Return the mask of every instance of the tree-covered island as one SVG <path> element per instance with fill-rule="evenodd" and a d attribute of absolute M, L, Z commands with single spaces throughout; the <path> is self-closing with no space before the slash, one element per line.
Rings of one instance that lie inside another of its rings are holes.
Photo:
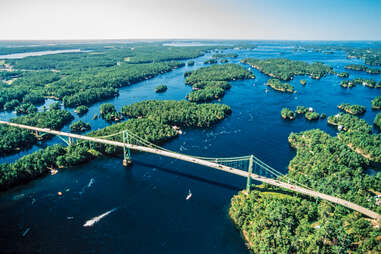
<path fill-rule="evenodd" d="M 294 87 L 288 83 L 280 83 L 282 82 L 278 79 L 269 79 L 267 83 L 265 84 L 267 85 L 274 89 L 274 90 L 282 92 L 294 93 L 295 91 Z"/>
<path fill-rule="evenodd" d="M 338 108 L 350 114 L 355 115 L 364 114 L 366 111 L 366 107 L 364 106 L 355 104 L 341 103 L 342 104 L 338 105 Z"/>
<path fill-rule="evenodd" d="M 318 62 L 311 64 L 302 61 L 290 60 L 282 58 L 260 59 L 249 58 L 241 61 L 243 63 L 248 64 L 252 67 L 258 70 L 271 77 L 282 80 L 288 81 L 299 75 L 308 75 L 314 79 L 319 79 L 329 74 L 333 73 L 333 68 L 322 63 Z"/>
<path fill-rule="evenodd" d="M 226 90 L 230 89 L 230 85 L 227 81 L 241 80 L 243 79 L 256 78 L 253 74 L 241 66 L 237 64 L 226 64 L 222 65 L 214 65 L 206 67 L 201 68 L 194 71 L 184 73 L 186 79 L 185 81 L 187 85 L 192 85 L 192 90 L 186 97 L 189 101 L 196 102 L 204 102 L 222 98 L 224 95 Z"/>

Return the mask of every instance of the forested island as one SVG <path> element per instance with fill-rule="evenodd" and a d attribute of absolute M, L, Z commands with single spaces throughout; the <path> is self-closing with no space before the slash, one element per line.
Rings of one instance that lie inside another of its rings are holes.
<path fill-rule="evenodd" d="M 76 113 L 81 116 L 82 115 L 86 114 L 88 111 L 88 107 L 84 105 L 79 105 L 81 106 L 76 107 L 75 112 Z"/>
<path fill-rule="evenodd" d="M 281 112 L 281 116 L 283 119 L 294 120 L 296 116 L 295 112 L 291 110 L 288 108 L 282 108 Z"/>
<path fill-rule="evenodd" d="M 214 65 L 206 67 L 201 68 L 194 71 L 188 72 L 185 73 L 186 81 L 185 81 L 187 85 L 192 85 L 192 90 L 186 97 L 189 101 L 194 102 L 204 102 L 222 98 L 227 90 L 231 87 L 227 81 L 240 80 L 244 79 L 255 78 L 253 74 L 241 66 L 236 64 L 226 64 L 222 65 Z"/>
<path fill-rule="evenodd" d="M 160 85 L 156 87 L 155 88 L 155 92 L 157 93 L 161 93 L 166 91 L 167 90 L 167 86 L 165 85 Z"/>
<path fill-rule="evenodd" d="M 101 117 L 107 121 L 112 121 L 116 122 L 121 120 L 122 118 L 123 120 L 123 116 L 118 112 L 117 111 L 114 105 L 110 103 L 100 104 L 99 114 Z"/>
<path fill-rule="evenodd" d="M 356 78 L 352 80 L 344 80 L 340 82 L 340 85 L 345 88 L 351 88 L 357 86 L 355 85 L 361 84 L 364 86 L 366 86 L 372 88 L 381 88 L 381 81 L 378 82 L 378 83 L 374 80 L 372 79 Z"/>
<path fill-rule="evenodd" d="M 207 59 L 209 60 L 205 60 L 204 63 L 205 64 L 216 64 L 217 62 L 217 60 L 215 59 Z"/>
<path fill-rule="evenodd" d="M 294 87 L 288 83 L 280 83 L 282 82 L 278 79 L 269 79 L 267 83 L 266 84 L 272 88 L 277 91 L 283 92 L 294 93 L 295 91 Z"/>
<path fill-rule="evenodd" d="M 341 73 L 337 73 L 336 75 L 341 78 L 348 78 L 349 77 L 349 73 L 347 72 L 339 72 Z"/>
<path fill-rule="evenodd" d="M 381 109 L 381 96 L 377 96 L 371 101 L 372 109 L 377 110 Z"/>
<path fill-rule="evenodd" d="M 364 65 L 353 64 L 349 65 L 345 66 L 345 68 L 349 70 L 362 71 L 371 74 L 379 74 L 381 73 L 381 69 L 374 68 L 370 68 Z"/>
<path fill-rule="evenodd" d="M 350 114 L 355 115 L 364 114 L 366 111 L 366 107 L 361 105 L 353 104 L 352 105 L 347 103 L 343 103 L 337 106 L 339 107 L 337 108 L 341 109 L 346 112 Z"/>
<path fill-rule="evenodd" d="M 301 61 L 292 60 L 281 58 L 263 59 L 265 60 L 250 58 L 240 61 L 243 63 L 248 64 L 252 67 L 262 72 L 271 77 L 282 80 L 288 81 L 299 75 L 308 75 L 314 79 L 319 79 L 329 74 L 333 73 L 333 68 L 322 63 L 318 62 L 311 64 Z"/>

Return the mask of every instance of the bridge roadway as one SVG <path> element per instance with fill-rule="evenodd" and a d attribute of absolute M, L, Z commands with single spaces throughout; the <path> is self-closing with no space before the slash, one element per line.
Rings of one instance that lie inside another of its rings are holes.
<path fill-rule="evenodd" d="M 190 156 L 173 152 L 170 152 L 148 147 L 130 144 L 98 138 L 86 136 L 70 133 L 52 130 L 47 128 L 43 128 L 35 127 L 13 123 L 4 121 L 0 121 L 0 124 L 4 124 L 20 128 L 62 136 L 84 140 L 116 146 L 129 148 L 133 150 L 155 154 L 193 163 L 216 169 L 222 171 L 247 178 L 249 173 L 246 171 L 230 167 L 216 163 L 200 159 Z M 251 178 L 255 180 L 296 192 L 313 197 L 322 199 L 337 204 L 341 205 L 361 213 L 371 218 L 381 221 L 381 215 L 371 210 L 351 202 L 342 199 L 305 188 L 283 182 L 273 179 L 265 177 L 252 173 Z"/>

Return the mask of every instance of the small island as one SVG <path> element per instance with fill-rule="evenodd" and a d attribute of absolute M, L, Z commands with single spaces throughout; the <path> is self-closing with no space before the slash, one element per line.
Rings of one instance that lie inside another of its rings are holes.
<path fill-rule="evenodd" d="M 195 63 L 195 61 L 191 60 L 187 62 L 187 66 L 193 66 Z"/>
<path fill-rule="evenodd" d="M 155 92 L 157 93 L 161 93 L 166 91 L 167 90 L 167 86 L 165 85 L 160 85 L 155 87 Z"/>
<path fill-rule="evenodd" d="M 316 112 L 312 111 L 313 112 L 309 111 L 305 113 L 305 118 L 310 121 L 314 120 L 318 120 L 320 116 L 320 114 Z"/>
<path fill-rule="evenodd" d="M 298 105 L 295 112 L 298 114 L 305 114 L 308 110 L 308 108 L 307 107 Z"/>
<path fill-rule="evenodd" d="M 342 72 L 335 74 L 338 76 L 336 77 L 343 78 L 348 78 L 349 77 L 349 73 L 347 72 Z"/>
<path fill-rule="evenodd" d="M 281 83 L 279 79 L 270 79 L 269 81 L 268 79 L 267 85 L 274 89 L 275 90 L 282 92 L 295 93 L 294 87 L 291 85 L 287 83 Z"/>
<path fill-rule="evenodd" d="M 301 80 L 300 81 L 301 86 L 302 85 L 306 85 L 307 81 L 303 79 Z"/>
<path fill-rule="evenodd" d="M 116 109 L 114 105 L 109 103 L 105 103 L 100 105 L 100 109 L 99 113 L 101 117 L 107 121 L 115 121 L 115 122 L 119 121 L 124 118 L 123 117 Z"/>
<path fill-rule="evenodd" d="M 70 127 L 71 132 L 73 132 L 78 133 L 87 131 L 91 129 L 91 128 L 90 124 L 86 123 L 81 120 L 74 122 Z"/>
<path fill-rule="evenodd" d="M 381 108 L 381 96 L 377 96 L 371 101 L 372 109 L 376 110 L 380 110 Z"/>
<path fill-rule="evenodd" d="M 281 112 L 281 116 L 283 119 L 294 120 L 296 116 L 295 112 L 291 110 L 288 108 L 282 108 Z"/>
<path fill-rule="evenodd" d="M 74 111 L 76 113 L 81 116 L 82 115 L 86 114 L 88 111 L 88 107 L 84 105 L 81 105 L 77 107 L 76 108 Z"/>
<path fill-rule="evenodd" d="M 221 63 L 228 63 L 229 62 L 228 59 L 224 58 L 225 59 L 221 59 L 220 62 Z"/>
<path fill-rule="evenodd" d="M 345 103 L 343 103 L 339 105 L 338 104 L 338 108 L 348 113 L 353 115 L 364 114 L 366 111 L 366 107 L 361 105 L 353 104 L 353 105 Z"/>
<path fill-rule="evenodd" d="M 204 63 L 205 64 L 216 64 L 217 62 L 217 60 L 215 59 L 207 59 L 209 60 L 205 60 Z"/>

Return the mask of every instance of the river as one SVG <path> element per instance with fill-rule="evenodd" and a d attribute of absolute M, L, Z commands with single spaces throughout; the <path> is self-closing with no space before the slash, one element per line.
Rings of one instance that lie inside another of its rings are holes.
<path fill-rule="evenodd" d="M 48 176 L 11 190 L 0 195 L 0 245 L 5 252 L 82 253 L 248 253 L 244 242 L 228 216 L 228 210 L 231 197 L 245 187 L 245 179 L 211 169 L 154 155 L 140 153 L 133 155 L 133 165 L 127 169 L 123 167 L 121 158 L 106 157 L 83 165 L 64 170 L 53 176 Z M 165 144 L 165 148 L 189 154 L 214 157 L 235 156 L 254 154 L 273 167 L 286 174 L 288 163 L 296 153 L 288 146 L 287 138 L 290 132 L 297 132 L 314 128 L 320 128 L 335 136 L 337 130 L 328 126 L 325 120 L 309 122 L 302 117 L 292 121 L 286 121 L 280 118 L 280 108 L 287 106 L 294 109 L 298 105 L 312 106 L 316 111 L 330 115 L 338 113 L 337 105 L 343 102 L 361 104 L 367 106 L 367 112 L 361 117 L 371 123 L 376 115 L 370 108 L 370 101 L 377 95 L 381 95 L 381 90 L 358 86 L 352 89 L 343 89 L 339 85 L 341 79 L 331 75 L 319 81 L 304 77 L 297 77 L 291 82 L 297 90 L 297 94 L 285 94 L 270 90 L 267 94 L 264 84 L 269 78 L 253 69 L 257 79 L 231 82 L 232 86 L 221 102 L 232 106 L 233 114 L 213 128 L 184 130 L 184 134 Z M 209 58 L 211 54 L 195 59 L 195 66 L 186 66 L 120 90 L 119 97 L 105 101 L 115 104 L 119 111 L 122 106 L 147 99 L 183 99 L 192 88 L 184 85 L 184 72 L 202 67 L 204 60 Z M 351 63 L 361 63 L 361 60 L 346 59 L 344 52 L 325 54 L 314 52 L 293 52 L 291 48 L 271 44 L 251 50 L 225 50 L 224 53 L 238 53 L 240 57 L 229 61 L 238 63 L 240 59 L 249 56 L 260 58 L 283 57 L 311 62 L 321 61 L 333 67 L 337 71 L 344 71 L 344 65 Z M 76 117 L 90 123 L 94 130 L 109 125 L 102 119 L 92 120 L 92 116 L 99 111 L 100 102 L 91 107 L 86 115 L 79 117 L 70 110 Z M 85 222 L 114 208 L 118 208 L 91 227 L 82 227 Z M 35 146 L 29 150 L 16 155 L 0 158 L 1 162 L 12 161 L 39 148 Z M 351 77 L 366 77 L 380 80 L 380 76 L 352 71 L 348 71 Z M 165 93 L 155 94 L 154 87 L 164 83 L 169 87 Z M 14 117 L 14 113 L 0 112 L 0 119 L 5 120 Z M 193 194 L 191 199 L 185 200 L 189 188 Z M 299 82 L 302 78 L 307 80 L 307 86 L 302 86 Z M 61 142 L 56 137 L 47 143 Z M 63 130 L 68 131 L 68 125 Z"/>

